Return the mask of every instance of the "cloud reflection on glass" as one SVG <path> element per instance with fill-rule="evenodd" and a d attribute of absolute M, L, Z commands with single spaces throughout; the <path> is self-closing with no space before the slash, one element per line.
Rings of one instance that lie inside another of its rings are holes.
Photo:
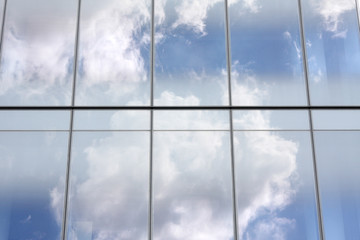
<path fill-rule="evenodd" d="M 73 138 L 71 174 L 70 179 L 70 193 L 69 200 L 67 234 L 67 239 L 92 239 L 96 240 L 107 239 L 147 239 L 148 209 L 149 147 L 149 133 L 145 132 L 75 132 Z"/>
<path fill-rule="evenodd" d="M 60 239 L 62 220 L 66 166 L 68 133 L 64 132 L 50 132 L 52 131 L 40 132 L 33 131 L 31 132 L 1 132 L 0 139 L 0 239 Z"/>
<path fill-rule="evenodd" d="M 231 36 L 232 78 L 232 97 L 233 105 L 306 105 L 306 97 L 305 80 L 303 72 L 302 58 L 297 1 L 279 0 L 274 1 L 258 0 L 234 0 L 229 2 L 229 16 Z"/>
<path fill-rule="evenodd" d="M 235 155 L 238 220 L 238 229 L 239 239 L 318 239 L 317 219 L 310 138 L 309 132 L 303 130 L 303 124 L 296 123 L 291 126 L 287 125 L 281 126 L 282 119 L 272 116 L 273 114 L 277 115 L 276 111 L 234 111 L 234 126 L 242 131 L 235 131 Z M 297 114 L 303 121 L 307 121 L 307 114 Z M 280 114 L 286 116 L 286 111 Z M 287 112 L 287 114 L 294 114 L 291 112 Z"/>
<path fill-rule="evenodd" d="M 303 0 L 303 13 L 308 61 L 310 93 L 312 105 L 358 105 L 360 102 L 360 82 L 358 81 L 360 77 L 360 49 L 359 28 L 356 13 L 356 6 L 354 0 L 323 0 L 319 1 L 309 0 Z"/>
<path fill-rule="evenodd" d="M 88 0 L 82 2 L 80 26 L 80 35 L 77 78 L 76 93 L 76 105 L 149 105 L 150 85 L 149 77 L 150 45 L 150 0 L 126 0 L 120 1 L 110 0 L 102 1 Z"/>
<path fill-rule="evenodd" d="M 149 111 L 76 111 L 74 117 L 74 126 L 71 162 L 70 184 L 67 233 L 67 239 L 92 239 L 96 240 L 107 239 L 147 239 L 148 228 L 149 180 L 149 143 L 150 139 L 149 132 Z M 80 123 L 85 120 L 84 125 Z"/>
<path fill-rule="evenodd" d="M 180 132 L 165 132 L 154 132 L 154 239 L 158 240 L 179 239 L 177 240 L 187 239 L 191 240 L 204 239 L 210 240 L 225 239 L 229 240 L 233 238 L 232 206 L 231 181 L 230 140 L 228 132 L 211 132 L 207 131 L 197 132 L 184 131 Z"/>
<path fill-rule="evenodd" d="M 182 1 L 174 0 L 163 1 L 155 0 L 155 21 L 155 38 L 156 42 L 155 53 L 155 75 L 154 92 L 155 98 L 160 99 L 165 95 L 175 95 L 182 98 L 193 98 L 198 100 L 195 102 L 182 102 L 186 105 L 227 105 L 228 101 L 227 92 L 228 92 L 226 66 L 224 1 L 220 0 L 202 0 L 198 1 L 186 0 Z M 180 105 L 176 102 L 155 101 L 155 105 Z"/>
<path fill-rule="evenodd" d="M 71 93 L 73 74 L 73 61 L 76 23 L 76 10 L 77 6 L 76 1 L 66 0 L 57 0 L 53 1 L 39 0 L 30 1 L 18 0 L 8 1 L 6 17 L 4 28 L 4 36 L 2 50 L 0 74 L 0 101 L 1 105 L 69 105 L 71 101 Z"/>

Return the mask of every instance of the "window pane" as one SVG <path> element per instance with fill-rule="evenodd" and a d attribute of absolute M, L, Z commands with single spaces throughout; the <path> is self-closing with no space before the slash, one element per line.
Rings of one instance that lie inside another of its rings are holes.
<path fill-rule="evenodd" d="M 360 163 L 359 159 L 360 153 L 360 132 L 340 132 L 342 131 L 332 132 L 315 132 L 316 155 L 317 159 L 318 173 L 324 229 L 326 240 L 351 239 L 360 239 L 360 173 L 359 175 Z"/>
<path fill-rule="evenodd" d="M 235 149 L 236 179 L 239 239 L 249 240 L 254 239 L 277 239 L 308 240 L 318 239 L 318 230 L 312 161 L 310 138 L 309 132 L 279 132 L 273 131 L 245 132 L 235 132 Z"/>
<path fill-rule="evenodd" d="M 4 0 L 0 0 L 0 24 L 2 24 L 3 18 L 4 4 Z M 1 26 L 0 29 L 1 31 Z"/>
<path fill-rule="evenodd" d="M 80 111 L 75 111 L 74 116 L 74 130 L 150 130 L 150 112 L 148 111 L 124 110 L 120 111 L 94 110 L 86 111 L 82 110 Z"/>
<path fill-rule="evenodd" d="M 229 121 L 229 111 L 215 111 L 193 110 L 171 110 L 169 111 L 154 111 L 154 130 L 230 130 Z"/>
<path fill-rule="evenodd" d="M 150 87 L 149 83 L 150 39 L 149 31 L 150 25 L 150 0 L 105 0 L 103 1 L 91 0 L 82 1 L 78 65 L 76 95 L 76 105 L 149 105 L 149 99 Z"/>
<path fill-rule="evenodd" d="M 72 159 L 70 181 L 70 200 L 69 200 L 67 233 L 68 239 L 140 239 L 146 240 L 148 231 L 149 177 L 149 134 L 145 132 L 118 132 L 114 133 L 104 132 L 80 133 L 76 132 L 73 136 Z"/>
<path fill-rule="evenodd" d="M 188 0 L 182 1 L 174 0 L 164 1 L 156 0 L 155 8 L 156 20 L 156 33 L 155 37 L 156 41 L 155 60 L 155 83 L 154 88 L 156 105 L 228 105 L 228 90 L 226 68 L 226 63 L 224 2 L 222 0 L 210 1 L 196 1 Z"/>
<path fill-rule="evenodd" d="M 67 161 L 68 133 L 58 132 L 26 132 L 1 132 L 0 137 L 0 239 L 56 239 L 60 240 L 60 236 L 64 201 L 64 193 L 66 166 Z"/>
<path fill-rule="evenodd" d="M 71 95 L 73 76 L 73 62 L 76 22 L 77 1 L 69 0 L 55 0 L 51 1 L 43 0 L 12 0 L 7 2 L 7 9 L 4 34 L 0 74 L 0 105 L 69 105 L 71 102 Z"/>
<path fill-rule="evenodd" d="M 16 111 L 0 111 L 0 130 L 69 130 L 70 124 L 70 111 Z"/>
<path fill-rule="evenodd" d="M 306 105 L 306 95 L 302 61 L 301 44 L 300 39 L 298 9 L 296 0 L 260 0 L 256 1 L 229 1 L 229 10 L 231 37 L 232 79 L 232 95 L 233 105 Z"/>
<path fill-rule="evenodd" d="M 332 129 L 340 130 L 338 129 L 347 130 L 360 130 L 360 111 L 356 110 L 340 110 L 334 111 L 321 110 L 317 111 L 312 111 L 314 129 L 319 130 L 334 130 Z"/>
<path fill-rule="evenodd" d="M 260 110 L 251 110 L 249 111 L 233 111 L 233 118 L 234 130 L 309 130 L 309 120 L 307 111 L 291 110 L 274 110 L 270 111 Z"/>
<path fill-rule="evenodd" d="M 154 132 L 154 165 L 153 169 L 154 199 L 154 239 L 163 240 L 203 239 L 212 240 L 228 240 L 233 239 L 232 196 L 231 178 L 230 137 L 228 132 Z"/>
<path fill-rule="evenodd" d="M 358 23 L 354 0 L 333 1 L 327 0 L 312 1 L 310 0 L 303 0 L 303 9 L 308 62 L 310 92 L 311 98 L 311 103 L 315 105 L 360 105 L 360 84 L 359 80 L 360 76 L 360 44 Z"/>

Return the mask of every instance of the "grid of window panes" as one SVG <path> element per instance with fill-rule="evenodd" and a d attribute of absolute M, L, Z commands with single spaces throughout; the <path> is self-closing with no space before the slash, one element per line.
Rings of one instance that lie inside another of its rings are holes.
<path fill-rule="evenodd" d="M 337 240 L 360 239 L 360 51 L 359 2 L 351 0 L 53 0 L 0 0 L 1 40 L 0 47 L 0 240 L 34 239 L 109 240 L 259 240 L 263 239 L 288 240 Z"/>

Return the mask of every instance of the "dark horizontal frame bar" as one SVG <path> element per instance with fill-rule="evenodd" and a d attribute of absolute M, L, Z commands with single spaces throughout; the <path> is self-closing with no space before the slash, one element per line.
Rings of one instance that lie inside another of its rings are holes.
<path fill-rule="evenodd" d="M 3 110 L 345 110 L 360 110 L 360 106 L 0 106 L 0 111 Z"/>

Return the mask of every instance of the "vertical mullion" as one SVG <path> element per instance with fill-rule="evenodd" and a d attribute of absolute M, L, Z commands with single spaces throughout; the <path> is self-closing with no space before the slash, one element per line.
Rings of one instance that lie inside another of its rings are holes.
<path fill-rule="evenodd" d="M 309 109 L 308 108 L 309 121 L 310 133 L 310 137 L 312 152 L 313 166 L 315 186 L 315 191 L 317 206 L 318 219 L 319 231 L 319 235 L 321 240 L 325 239 L 324 237 L 323 224 L 322 211 L 321 204 L 319 186 L 318 181 L 317 167 L 315 150 L 314 135 L 313 127 L 312 112 L 310 108 L 311 106 L 310 90 L 309 83 L 309 74 L 308 69 L 307 54 L 305 36 L 303 21 L 302 9 L 301 0 L 298 0 L 298 7 L 299 17 L 300 29 L 301 41 L 303 60 L 303 67 L 305 79 L 306 89 L 307 101 Z"/>
<path fill-rule="evenodd" d="M 1 25 L 0 40 L 0 61 L 1 59 L 2 54 L 3 40 L 4 31 L 5 23 L 6 16 L 7 4 L 7 0 L 4 0 L 3 13 L 2 21 Z"/>
<path fill-rule="evenodd" d="M 360 12 L 359 14 L 358 0 L 355 0 L 355 5 L 357 6 L 355 6 L 358 23 L 359 35 L 360 33 L 360 15 L 359 17 Z"/>
<path fill-rule="evenodd" d="M 74 110 L 73 108 L 75 104 L 76 81 L 78 62 L 78 52 L 80 24 L 81 2 L 81 0 L 78 0 L 78 5 L 77 12 L 75 42 L 74 51 L 73 74 L 72 93 L 71 106 L 72 108 L 70 114 L 70 124 L 69 131 L 68 150 L 67 163 L 66 176 L 65 191 L 64 202 L 63 219 L 62 228 L 62 239 L 64 240 L 67 238 L 66 233 L 66 228 L 68 216 L 67 212 L 68 208 L 69 189 L 70 175 L 71 158 L 72 146 L 73 125 L 74 119 Z"/>
<path fill-rule="evenodd" d="M 153 195 L 153 138 L 153 118 L 154 110 L 152 109 L 154 105 L 154 65 L 155 65 L 154 61 L 155 55 L 154 51 L 155 45 L 155 28 L 155 0 L 151 0 L 151 24 L 150 22 L 151 27 L 150 60 L 150 105 L 151 108 L 150 113 L 150 133 L 149 166 L 149 201 L 148 224 L 148 240 L 152 240 L 153 232 Z"/>
<path fill-rule="evenodd" d="M 230 141 L 231 161 L 231 168 L 232 182 L 233 212 L 234 236 L 234 240 L 238 240 L 238 232 L 237 227 L 238 229 L 237 208 L 236 183 L 235 170 L 235 160 L 234 151 L 233 116 L 233 111 L 231 108 L 229 111 L 230 137 Z M 228 2 L 229 1 L 225 0 L 225 28 L 226 46 L 227 66 L 228 84 L 228 88 L 229 106 L 232 107 L 232 102 L 231 81 L 231 57 L 230 38 L 229 21 L 228 6 Z"/>

